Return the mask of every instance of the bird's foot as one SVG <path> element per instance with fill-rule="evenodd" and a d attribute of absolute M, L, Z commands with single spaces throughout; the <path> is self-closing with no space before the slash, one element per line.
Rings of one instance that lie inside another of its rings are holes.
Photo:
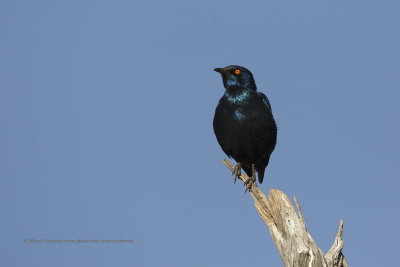
<path fill-rule="evenodd" d="M 240 178 L 241 172 L 241 164 L 240 162 L 233 168 L 232 173 L 233 176 L 234 174 L 234 182 L 235 184 L 238 177 Z"/>
<path fill-rule="evenodd" d="M 247 179 L 244 183 L 244 184 L 246 187 L 246 188 L 245 192 L 250 191 L 254 183 L 255 185 L 256 183 L 256 179 L 255 168 L 255 164 L 252 164 L 252 176 Z"/>
<path fill-rule="evenodd" d="M 256 177 L 255 175 L 250 177 L 244 182 L 244 184 L 246 187 L 246 188 L 245 192 L 250 191 L 253 185 L 256 184 Z"/>

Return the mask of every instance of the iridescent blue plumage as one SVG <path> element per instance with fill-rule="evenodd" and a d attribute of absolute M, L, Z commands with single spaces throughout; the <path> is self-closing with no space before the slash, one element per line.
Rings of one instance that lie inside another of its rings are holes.
<path fill-rule="evenodd" d="M 249 93 L 248 90 L 242 90 L 244 91 L 239 94 L 234 96 L 232 96 L 227 90 L 224 95 L 226 96 L 228 101 L 234 104 L 237 102 L 243 101 L 249 97 Z"/>
<path fill-rule="evenodd" d="M 243 117 L 243 115 L 240 110 L 236 110 L 235 113 L 235 115 L 236 119 L 241 120 Z"/>
<path fill-rule="evenodd" d="M 215 134 L 220 145 L 223 150 L 229 157 L 233 157 L 238 164 L 238 171 L 241 168 L 250 176 L 255 179 L 255 174 L 253 175 L 252 167 L 254 166 L 258 174 L 259 183 L 262 183 L 265 169 L 268 164 L 270 156 L 274 149 L 276 144 L 277 128 L 272 113 L 271 106 L 267 97 L 262 93 L 258 91 L 253 76 L 249 70 L 240 66 L 231 65 L 224 68 L 218 68 L 214 70 L 221 73 L 224 86 L 226 90 L 223 96 L 220 100 L 216 109 L 213 124 Z"/>

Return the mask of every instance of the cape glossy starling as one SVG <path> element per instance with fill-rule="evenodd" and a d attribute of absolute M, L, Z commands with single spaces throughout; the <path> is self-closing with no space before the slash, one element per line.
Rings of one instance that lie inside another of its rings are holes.
<path fill-rule="evenodd" d="M 222 75 L 223 83 L 226 90 L 223 96 L 220 100 L 216 109 L 213 124 L 214 131 L 217 138 L 218 142 L 222 149 L 229 157 L 233 157 L 237 163 L 232 173 L 235 181 L 241 173 L 242 168 L 250 178 L 246 186 L 249 190 L 256 179 L 255 171 L 257 171 L 259 183 L 263 181 L 264 173 L 276 144 L 277 132 L 277 128 L 272 113 L 271 106 L 267 97 L 262 93 L 257 91 L 255 81 L 251 72 L 246 68 L 239 66 L 232 65 L 222 68 L 217 68 L 214 70 Z"/>

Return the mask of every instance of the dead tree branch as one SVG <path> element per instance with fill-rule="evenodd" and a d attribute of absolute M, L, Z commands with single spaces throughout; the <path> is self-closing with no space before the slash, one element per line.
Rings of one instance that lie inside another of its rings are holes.
<path fill-rule="evenodd" d="M 347 261 L 342 253 L 343 245 L 342 235 L 343 233 L 343 222 L 341 219 L 338 233 L 330 250 L 325 255 L 317 246 L 308 232 L 306 228 L 301 209 L 296 197 L 294 197 L 298 212 L 298 215 L 292 203 L 286 194 L 279 190 L 275 189 L 271 189 L 267 198 L 255 183 L 251 188 L 250 192 L 255 202 L 255 206 L 259 214 L 268 227 L 272 238 L 279 252 L 285 267 L 347 267 Z M 234 166 L 226 159 L 222 162 L 230 169 L 233 170 Z M 244 183 L 249 179 L 243 172 L 240 178 Z"/>

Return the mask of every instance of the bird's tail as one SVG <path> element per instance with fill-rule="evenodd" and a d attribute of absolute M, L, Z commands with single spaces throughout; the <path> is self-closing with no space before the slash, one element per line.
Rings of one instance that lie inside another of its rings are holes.
<path fill-rule="evenodd" d="M 262 168 L 257 170 L 258 174 L 258 180 L 260 184 L 263 182 L 264 175 L 265 171 L 265 168 Z"/>
<path fill-rule="evenodd" d="M 258 180 L 260 184 L 263 182 L 265 170 L 268 165 L 270 157 L 268 156 L 265 158 L 264 158 L 261 164 L 256 164 L 256 167 L 255 165 L 258 175 Z"/>

